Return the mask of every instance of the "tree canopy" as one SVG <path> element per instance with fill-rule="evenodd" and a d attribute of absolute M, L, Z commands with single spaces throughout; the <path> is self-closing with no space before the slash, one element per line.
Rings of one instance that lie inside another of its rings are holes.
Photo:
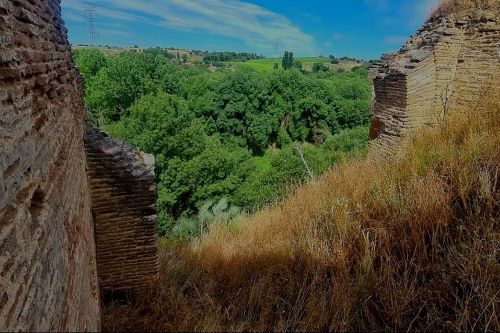
<path fill-rule="evenodd" d="M 282 63 L 288 70 L 277 69 L 268 73 L 244 70 L 211 73 L 204 65 L 194 66 L 175 65 L 162 49 L 151 49 L 144 52 L 126 52 L 112 56 L 106 56 L 96 49 L 84 49 L 75 53 L 75 61 L 85 80 L 85 101 L 89 111 L 89 121 L 105 128 L 112 136 L 120 138 L 155 156 L 158 188 L 158 207 L 160 211 L 160 230 L 168 234 L 191 234 L 201 222 L 200 212 L 213 212 L 212 206 L 224 199 L 228 207 L 220 211 L 222 215 L 237 211 L 255 209 L 284 195 L 291 184 L 305 180 L 307 176 L 304 162 L 297 153 L 298 146 L 311 171 L 319 175 L 347 152 L 365 149 L 368 135 L 370 92 L 366 68 L 343 73 L 327 72 L 308 73 L 300 71 L 292 52 L 286 53 Z"/>

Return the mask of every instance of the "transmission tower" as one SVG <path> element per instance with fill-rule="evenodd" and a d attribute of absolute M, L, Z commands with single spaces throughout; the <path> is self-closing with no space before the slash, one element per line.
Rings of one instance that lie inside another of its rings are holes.
<path fill-rule="evenodd" d="M 84 9 L 84 14 L 87 19 L 88 27 L 88 31 L 89 35 L 90 45 L 94 46 L 99 35 L 97 31 L 96 30 L 96 14 L 97 12 L 94 5 L 93 7 L 88 7 Z"/>
<path fill-rule="evenodd" d="M 275 55 L 278 56 L 279 56 L 278 50 L 279 44 L 279 39 L 276 39 L 275 42 Z"/>

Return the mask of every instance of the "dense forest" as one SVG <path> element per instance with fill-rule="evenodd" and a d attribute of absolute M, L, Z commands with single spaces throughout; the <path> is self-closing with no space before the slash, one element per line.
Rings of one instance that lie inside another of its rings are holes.
<path fill-rule="evenodd" d="M 280 198 L 296 185 L 321 174 L 348 154 L 363 153 L 367 145 L 369 115 L 370 91 L 366 67 L 358 67 L 348 72 L 325 71 L 306 72 L 293 67 L 287 70 L 279 69 L 266 73 L 248 69 L 234 71 L 224 70 L 210 72 L 205 64 L 194 66 L 182 66 L 166 53 L 157 49 L 141 52 L 124 52 L 118 55 L 106 55 L 95 48 L 75 50 L 75 61 L 85 82 L 85 100 L 91 124 L 107 131 L 112 135 L 155 155 L 158 190 L 159 229 L 161 233 L 175 238 L 186 239 L 201 234 L 213 220 L 228 221 L 237 214 L 258 209 Z"/>

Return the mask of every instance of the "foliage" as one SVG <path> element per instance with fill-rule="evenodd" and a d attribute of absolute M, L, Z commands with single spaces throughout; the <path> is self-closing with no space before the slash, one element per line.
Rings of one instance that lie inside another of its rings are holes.
<path fill-rule="evenodd" d="M 285 51 L 284 58 L 283 56 L 282 63 L 282 68 L 286 70 L 291 69 L 293 66 L 294 59 L 293 54 L 293 52 L 289 51 Z"/>
<path fill-rule="evenodd" d="M 278 63 L 278 68 L 275 69 L 281 68 L 282 62 L 282 57 L 278 58 L 268 58 L 262 59 L 250 60 L 243 62 L 231 62 L 232 67 L 238 70 L 250 69 L 255 70 L 259 72 L 265 72 L 267 73 L 273 71 L 274 67 L 274 64 Z M 328 63 L 329 59 L 317 57 L 295 57 L 294 55 L 294 59 L 301 62 L 304 70 L 308 71 L 312 67 L 313 63 L 319 62 L 320 63 Z M 352 66 L 352 64 L 348 64 L 348 68 Z"/>
<path fill-rule="evenodd" d="M 154 47 L 156 48 L 148 48 L 143 51 L 144 53 L 154 55 L 154 56 L 159 55 L 164 57 L 168 59 L 174 59 L 175 57 L 173 54 L 169 53 L 166 49 L 158 47 Z"/>
<path fill-rule="evenodd" d="M 361 126 L 346 130 L 339 131 L 339 133 L 327 138 L 323 146 L 327 149 L 333 151 L 346 153 L 350 152 L 354 152 L 358 150 L 362 152 L 366 152 L 367 144 L 366 138 L 368 137 L 369 133 L 369 128 L 365 126 Z"/>
<path fill-rule="evenodd" d="M 330 70 L 329 69 L 328 67 L 321 63 L 314 63 L 312 68 L 313 72 L 326 71 Z"/>
<path fill-rule="evenodd" d="M 167 59 L 163 57 L 145 53 L 124 52 L 117 56 L 108 58 L 107 66 L 101 68 L 95 77 L 87 82 L 85 100 L 92 113 L 103 114 L 106 119 L 112 121 L 116 121 L 121 119 L 121 114 L 129 107 L 133 104 L 135 100 L 145 94 L 156 91 L 156 85 L 154 81 L 159 79 L 157 70 L 167 63 Z"/>
<path fill-rule="evenodd" d="M 301 61 L 297 60 L 294 60 L 293 63 L 292 67 L 298 69 L 298 70 L 302 70 L 303 69 L 303 65 Z"/>
<path fill-rule="evenodd" d="M 331 55 L 329 57 L 331 63 L 333 64 L 337 64 L 341 61 L 347 61 L 361 63 L 362 61 L 358 59 L 345 56 L 339 58 L 335 57 L 337 56 Z"/>
<path fill-rule="evenodd" d="M 229 207 L 238 206 L 243 211 L 251 211 L 281 198 L 294 186 L 308 179 L 304 164 L 297 154 L 298 146 L 315 175 L 319 175 L 341 159 L 340 155 L 365 146 L 368 132 L 356 128 L 361 125 L 365 128 L 369 121 L 370 90 L 365 68 L 339 74 L 332 72 L 305 73 L 295 69 L 264 72 L 247 69 L 211 73 L 203 66 L 181 66 L 175 64 L 163 49 L 157 48 L 138 52 L 126 52 L 106 58 L 94 51 L 75 57 L 77 65 L 87 71 L 85 98 L 91 121 L 101 120 L 112 136 L 120 138 L 155 156 L 158 189 L 159 229 L 161 233 L 182 238 L 198 237 L 203 228 L 198 217 L 205 204 L 226 198 Z M 299 68 L 299 61 L 293 61 L 293 53 L 287 53 L 287 61 Z"/>
<path fill-rule="evenodd" d="M 259 59 L 264 59 L 264 56 L 253 53 L 242 52 L 238 53 L 234 52 L 211 52 L 209 53 L 207 52 L 203 54 L 203 63 L 208 64 L 214 64 L 222 62 L 235 61 L 245 61 Z"/>
<path fill-rule="evenodd" d="M 75 61 L 78 65 L 79 70 L 85 81 L 91 81 L 97 74 L 101 68 L 106 67 L 107 63 L 107 60 L 105 56 L 100 50 L 93 48 L 83 48 L 75 51 L 74 56 Z"/>

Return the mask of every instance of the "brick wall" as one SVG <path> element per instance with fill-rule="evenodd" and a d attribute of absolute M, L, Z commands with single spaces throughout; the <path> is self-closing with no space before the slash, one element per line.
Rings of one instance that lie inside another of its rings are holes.
<path fill-rule="evenodd" d="M 370 157 L 385 157 L 391 154 L 401 146 L 403 138 L 412 133 L 414 129 L 440 121 L 445 113 L 454 110 L 466 110 L 477 107 L 481 99 L 488 93 L 498 94 L 500 87 L 500 25 L 498 12 L 478 11 L 467 16 L 456 16 L 452 13 L 446 17 L 436 17 L 427 22 L 407 43 L 398 53 L 385 56 L 371 68 L 370 73 L 373 86 L 373 100 L 372 107 L 373 119 L 371 129 Z"/>
<path fill-rule="evenodd" d="M 87 155 L 88 174 L 92 197 L 92 213 L 95 221 L 98 276 L 101 292 L 105 293 L 128 290 L 139 290 L 157 281 L 159 274 L 159 260 L 157 247 L 156 218 L 155 202 L 156 196 L 156 190 L 154 168 L 154 157 L 144 153 L 120 141 L 112 140 L 103 133 L 88 127 L 85 134 L 85 144 Z"/>
<path fill-rule="evenodd" d="M 85 158 L 82 138 L 83 132 L 84 110 L 65 30 L 61 17 L 59 0 L 0 0 L 0 330 L 97 330 L 100 326 L 99 304 L 95 256 L 94 231 L 90 208 L 90 197 L 85 170 Z"/>

